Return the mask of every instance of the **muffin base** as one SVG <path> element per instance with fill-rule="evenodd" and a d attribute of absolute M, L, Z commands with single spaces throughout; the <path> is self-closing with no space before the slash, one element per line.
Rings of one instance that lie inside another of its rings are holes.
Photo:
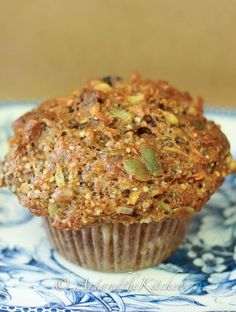
<path fill-rule="evenodd" d="M 137 223 L 128 225 L 119 223 L 115 224 L 97 224 L 77 230 L 62 230 L 51 226 L 50 218 L 44 216 L 44 222 L 46 230 L 50 238 L 53 247 L 65 258 L 73 263 L 85 268 L 99 271 L 110 272 L 127 272 L 145 268 L 159 264 L 166 259 L 177 249 L 183 238 L 188 224 L 188 220 L 179 220 L 171 219 L 160 222 L 152 222 L 148 224 L 142 223 Z"/>

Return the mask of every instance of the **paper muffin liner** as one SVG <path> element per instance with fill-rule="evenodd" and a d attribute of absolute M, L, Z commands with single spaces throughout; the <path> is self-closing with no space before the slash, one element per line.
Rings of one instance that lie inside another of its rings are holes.
<path fill-rule="evenodd" d="M 171 255 L 178 247 L 184 236 L 189 220 L 183 220 L 171 219 L 160 222 L 152 222 L 148 224 L 142 223 L 138 223 L 127 225 L 119 223 L 115 224 L 97 224 L 77 230 L 62 230 L 51 226 L 50 218 L 44 217 L 45 227 L 54 248 L 65 258 L 73 263 L 85 268 L 101 271 L 110 272 L 126 272 L 153 266 L 159 264 Z"/>

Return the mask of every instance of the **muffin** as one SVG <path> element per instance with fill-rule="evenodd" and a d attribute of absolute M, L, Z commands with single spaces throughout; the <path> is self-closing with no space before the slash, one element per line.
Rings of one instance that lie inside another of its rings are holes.
<path fill-rule="evenodd" d="M 193 99 L 187 92 L 182 93 L 164 81 L 143 80 L 137 75 L 133 75 L 127 80 L 110 76 L 99 79 L 93 79 L 67 97 L 60 97 L 46 101 L 13 123 L 14 134 L 9 141 L 9 151 L 1 165 L 0 185 L 9 187 L 18 197 L 22 206 L 28 208 L 34 215 L 43 217 L 48 236 L 56 250 L 67 259 L 83 267 L 103 271 L 123 272 L 135 270 L 155 265 L 166 259 L 177 249 L 183 238 L 188 224 L 194 214 L 200 210 L 222 183 L 228 174 L 235 171 L 235 164 L 230 153 L 230 146 L 226 137 L 215 123 L 206 119 L 203 114 L 202 98 Z"/>

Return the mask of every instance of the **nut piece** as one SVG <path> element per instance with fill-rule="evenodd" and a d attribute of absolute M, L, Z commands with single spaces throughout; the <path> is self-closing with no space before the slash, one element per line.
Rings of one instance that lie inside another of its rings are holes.
<path fill-rule="evenodd" d="M 32 141 L 38 139 L 41 134 L 43 130 L 44 123 L 41 122 L 36 120 L 30 119 L 25 125 L 24 129 L 25 139 L 29 141 Z"/>
<path fill-rule="evenodd" d="M 186 218 L 190 218 L 195 212 L 195 210 L 193 208 L 189 207 L 181 207 L 183 208 L 178 208 L 174 209 L 171 211 L 171 215 L 175 217 L 176 218 L 181 218 L 179 219 Z"/>
<path fill-rule="evenodd" d="M 73 191 L 71 189 L 67 188 L 57 188 L 52 195 L 52 197 L 55 201 L 59 202 L 70 201 L 73 197 Z"/>
<path fill-rule="evenodd" d="M 227 161 L 230 173 L 236 173 L 236 161 L 232 159 L 231 155 L 230 157 L 227 158 Z"/>
<path fill-rule="evenodd" d="M 135 205 L 137 202 L 142 192 L 143 191 L 134 191 L 136 192 L 132 192 L 129 197 L 128 202 L 129 205 Z"/>
<path fill-rule="evenodd" d="M 20 188 L 21 191 L 25 194 L 29 193 L 30 189 L 30 187 L 28 183 L 26 182 L 22 183 L 22 184 Z"/>
<path fill-rule="evenodd" d="M 111 86 L 110 86 L 106 83 L 99 82 L 94 85 L 94 90 L 101 91 L 107 93 L 105 92 L 110 92 L 112 90 Z"/>

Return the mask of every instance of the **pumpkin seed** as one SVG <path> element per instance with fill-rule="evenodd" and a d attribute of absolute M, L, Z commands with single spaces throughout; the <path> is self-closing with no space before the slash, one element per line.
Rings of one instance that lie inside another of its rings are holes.
<path fill-rule="evenodd" d="M 49 203 L 48 208 L 49 215 L 52 219 L 55 215 L 57 210 L 57 205 L 54 203 Z"/>
<path fill-rule="evenodd" d="M 146 217 L 142 219 L 141 218 L 140 223 L 147 223 L 147 224 L 152 222 L 152 221 L 151 217 Z"/>
<path fill-rule="evenodd" d="M 65 184 L 64 176 L 62 170 L 61 166 L 58 164 L 57 163 L 55 177 L 56 183 L 59 188 L 62 188 Z"/>
<path fill-rule="evenodd" d="M 169 209 L 171 209 L 169 204 L 163 203 L 165 202 L 161 200 L 157 202 L 157 206 L 159 210 L 160 208 L 160 210 L 165 212 L 166 211 L 167 212 L 171 210 Z"/>
<path fill-rule="evenodd" d="M 120 207 L 117 209 L 117 213 L 124 214 L 128 214 L 129 215 L 133 214 L 133 212 L 134 208 L 126 207 Z"/>
<path fill-rule="evenodd" d="M 129 123 L 132 119 L 132 115 L 128 112 L 125 110 L 121 108 L 113 108 L 111 112 L 113 116 L 123 120 L 124 122 Z"/>
<path fill-rule="evenodd" d="M 140 93 L 138 93 L 135 95 L 129 96 L 128 99 L 129 104 L 133 105 L 137 105 L 138 104 L 142 101 L 144 100 L 144 94 Z"/>
<path fill-rule="evenodd" d="M 147 209 L 151 206 L 151 202 L 150 201 L 146 201 L 142 203 L 142 208 L 146 210 Z"/>
<path fill-rule="evenodd" d="M 152 175 L 157 176 L 159 173 L 160 168 L 159 161 L 155 153 L 150 147 L 146 146 L 141 149 L 141 153 L 142 159 L 145 165 L 148 170 Z"/>
<path fill-rule="evenodd" d="M 176 125 L 178 124 L 178 120 L 176 116 L 173 114 L 169 112 L 165 111 L 163 111 L 163 114 L 166 121 L 171 125 Z"/>
<path fill-rule="evenodd" d="M 128 159 L 130 160 L 125 160 L 123 164 L 124 164 L 124 167 L 127 173 L 134 176 L 134 178 L 140 181 L 148 181 L 152 178 L 149 172 L 145 166 L 142 162 L 136 159 Z"/>

